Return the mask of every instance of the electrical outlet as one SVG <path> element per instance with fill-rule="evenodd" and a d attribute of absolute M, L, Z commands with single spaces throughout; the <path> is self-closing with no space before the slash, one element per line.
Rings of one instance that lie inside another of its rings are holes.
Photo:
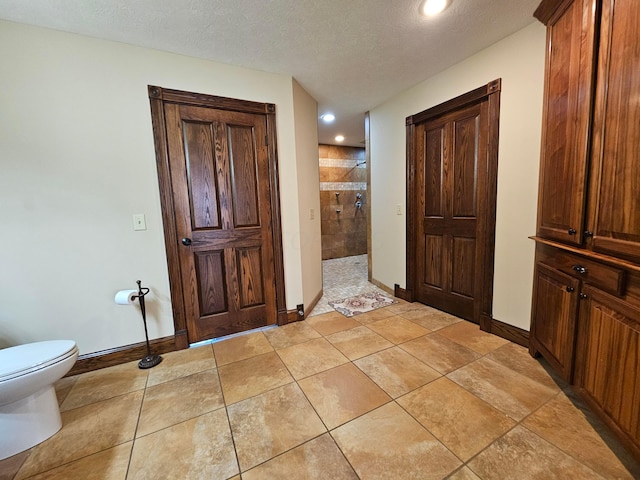
<path fill-rule="evenodd" d="M 132 216 L 133 220 L 133 229 L 136 231 L 147 230 L 145 216 L 144 214 L 135 214 Z"/>
<path fill-rule="evenodd" d="M 403 214 L 402 205 L 400 204 L 396 204 L 396 215 L 401 215 Z"/>
<path fill-rule="evenodd" d="M 314 220 L 315 218 L 315 210 L 312 208 L 310 208 L 309 211 L 309 220 Z"/>

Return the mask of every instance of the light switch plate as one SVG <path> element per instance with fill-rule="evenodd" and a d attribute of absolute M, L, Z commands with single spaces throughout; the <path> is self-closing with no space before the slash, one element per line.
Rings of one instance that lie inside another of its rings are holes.
<path fill-rule="evenodd" d="M 402 215 L 403 213 L 402 209 L 402 205 L 401 204 L 397 204 L 396 207 L 396 215 Z"/>
<path fill-rule="evenodd" d="M 134 214 L 133 217 L 133 229 L 136 231 L 145 230 L 147 229 L 146 224 L 145 215 L 143 214 Z"/>

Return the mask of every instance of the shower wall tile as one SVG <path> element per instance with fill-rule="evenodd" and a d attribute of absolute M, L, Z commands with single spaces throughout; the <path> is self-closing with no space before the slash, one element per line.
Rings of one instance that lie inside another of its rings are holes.
<path fill-rule="evenodd" d="M 363 254 L 367 252 L 367 221 L 368 211 L 367 176 L 365 150 L 361 148 L 319 145 L 319 154 L 320 188 L 322 247 L 322 259 L 338 258 Z M 363 204 L 357 209 L 356 204 L 358 200 Z M 356 198 L 358 194 L 362 195 L 360 199 Z"/>

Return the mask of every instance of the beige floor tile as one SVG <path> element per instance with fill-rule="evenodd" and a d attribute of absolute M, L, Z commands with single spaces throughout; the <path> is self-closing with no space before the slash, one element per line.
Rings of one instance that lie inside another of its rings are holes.
<path fill-rule="evenodd" d="M 265 336 L 261 331 L 249 334 L 243 335 L 218 342 L 213 344 L 214 351 L 217 365 L 222 366 L 237 361 L 253 357 L 273 350 L 273 348 Z"/>
<path fill-rule="evenodd" d="M 514 421 L 453 382 L 443 377 L 428 384 L 398 399 L 398 403 L 429 430 L 438 439 L 456 455 L 465 462 L 510 429 L 515 425 Z"/>
<path fill-rule="evenodd" d="M 136 434 L 137 438 L 217 409 L 224 406 L 222 393 L 216 368 L 184 377 L 151 387 L 146 390 Z"/>
<path fill-rule="evenodd" d="M 72 376 L 70 377 L 65 377 L 57 381 L 54 385 L 55 390 L 59 405 L 61 405 L 68 395 L 79 376 Z"/>
<path fill-rule="evenodd" d="M 142 438 L 136 439 L 131 458 L 131 463 L 127 480 L 167 479 L 187 479 L 191 480 L 218 479 L 226 479 L 240 472 L 239 471 L 226 413 L 223 408 L 175 425 Z"/>
<path fill-rule="evenodd" d="M 420 325 L 429 330 L 436 331 L 464 320 L 447 313 L 431 308 L 424 309 L 416 310 L 400 313 L 400 316 Z"/>
<path fill-rule="evenodd" d="M 625 450 L 596 416 L 585 407 L 581 400 L 574 396 L 570 399 L 564 393 L 560 394 L 536 411 L 523 422 L 524 426 L 580 461 L 600 474 L 605 478 L 626 479 L 635 479 L 640 478 L 640 465 Z"/>
<path fill-rule="evenodd" d="M 436 370 L 442 374 L 446 374 L 479 358 L 479 354 L 436 333 L 427 335 L 405 343 L 399 346 L 404 350 Z"/>
<path fill-rule="evenodd" d="M 354 365 L 349 363 L 306 378 L 298 382 L 301 388 L 329 430 L 334 428 L 390 401 L 390 397 Z"/>
<path fill-rule="evenodd" d="M 502 480 L 507 479 L 520 480 L 541 479 L 539 480 L 594 479 L 604 479 L 588 468 L 543 439 L 521 426 L 517 426 L 468 463 L 469 468 L 484 480 Z"/>
<path fill-rule="evenodd" d="M 329 369 L 348 362 L 348 359 L 334 347 L 325 338 L 320 338 L 283 349 L 277 352 L 295 379 L 300 379 Z"/>
<path fill-rule="evenodd" d="M 314 339 L 319 338 L 320 334 L 304 321 L 299 321 L 269 330 L 264 331 L 264 334 L 275 349 L 280 349 L 308 341 Z"/>
<path fill-rule="evenodd" d="M 357 476 L 329 434 L 324 434 L 257 467 L 242 474 L 243 480 L 284 479 L 330 480 L 358 480 Z"/>
<path fill-rule="evenodd" d="M 369 324 L 368 327 L 369 328 L 385 338 L 395 344 L 400 344 L 424 335 L 430 333 L 430 331 L 414 323 L 399 316 L 394 316 Z"/>
<path fill-rule="evenodd" d="M 412 303 L 406 302 L 399 302 L 399 303 L 386 307 L 389 311 L 396 314 L 400 314 L 413 311 L 427 311 L 431 308 L 421 303 L 416 302 Z"/>
<path fill-rule="evenodd" d="M 16 474 L 27 458 L 29 456 L 31 449 L 22 452 L 2 460 L 0 460 L 0 480 L 9 480 L 13 479 Z"/>
<path fill-rule="evenodd" d="M 547 387 L 487 358 L 482 358 L 449 374 L 449 378 L 494 407 L 518 421 L 539 407 L 557 393 L 557 390 Z"/>
<path fill-rule="evenodd" d="M 482 480 L 478 476 L 465 466 L 455 472 L 446 479 L 448 480 Z"/>
<path fill-rule="evenodd" d="M 341 331 L 346 330 L 360 326 L 360 323 L 352 318 L 347 317 L 337 312 L 333 312 L 311 317 L 305 321 L 318 332 L 324 336 Z"/>
<path fill-rule="evenodd" d="M 282 453 L 324 433 L 326 429 L 298 386 L 294 382 L 227 407 L 240 468 L 243 472 Z"/>
<path fill-rule="evenodd" d="M 394 345 L 365 326 L 362 326 L 332 334 L 326 337 L 332 344 L 351 360 L 354 360 L 393 346 Z"/>
<path fill-rule="evenodd" d="M 486 357 L 536 381 L 550 388 L 559 389 L 566 387 L 567 383 L 550 370 L 545 368 L 545 364 L 543 358 L 535 359 L 530 356 L 526 348 L 514 343 L 508 343 L 502 347 L 488 354 Z"/>
<path fill-rule="evenodd" d="M 196 373 L 211 369 L 216 367 L 215 359 L 213 353 L 212 345 L 205 345 L 199 347 L 186 349 L 164 354 L 162 362 L 158 365 L 149 370 L 149 377 L 147 386 L 152 386 Z"/>
<path fill-rule="evenodd" d="M 60 407 L 61 411 L 65 411 L 131 392 L 144 389 L 147 381 L 148 370 L 139 369 L 136 361 L 78 375 L 76 381 Z"/>
<path fill-rule="evenodd" d="M 460 461 L 397 404 L 392 402 L 362 416 L 334 430 L 332 436 L 361 479 L 441 479 L 461 465 Z"/>
<path fill-rule="evenodd" d="M 272 352 L 223 366 L 219 368 L 220 381 L 224 395 L 225 403 L 229 405 L 253 396 L 263 393 L 268 390 L 293 382 L 294 380 L 276 352 Z"/>
<path fill-rule="evenodd" d="M 353 361 L 357 366 L 392 397 L 396 398 L 407 393 L 440 377 L 441 374 L 398 347 L 394 347 Z"/>
<path fill-rule="evenodd" d="M 367 325 L 374 322 L 397 315 L 392 311 L 388 309 L 391 307 L 385 307 L 352 317 L 362 325 Z"/>
<path fill-rule="evenodd" d="M 438 331 L 438 334 L 475 351 L 483 355 L 493 351 L 511 342 L 505 339 L 489 333 L 481 331 L 478 325 L 467 321 L 461 321 Z"/>
<path fill-rule="evenodd" d="M 117 446 L 94 454 L 29 478 L 29 480 L 68 480 L 72 479 L 93 480 L 124 480 L 126 476 L 133 442 L 128 442 Z"/>
<path fill-rule="evenodd" d="M 134 435 L 143 395 L 143 391 L 138 391 L 74 409 L 62 413 L 63 428 L 52 437 L 33 448 L 29 456 L 18 473 L 15 479 L 22 479 L 112 447 L 132 440 Z"/>

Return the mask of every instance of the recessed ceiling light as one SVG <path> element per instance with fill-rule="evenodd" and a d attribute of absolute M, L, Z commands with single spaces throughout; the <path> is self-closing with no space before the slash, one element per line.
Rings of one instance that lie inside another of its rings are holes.
<path fill-rule="evenodd" d="M 425 1 L 422 7 L 422 13 L 428 16 L 432 16 L 436 15 L 444 10 L 448 6 L 449 0 L 425 0 Z"/>
<path fill-rule="evenodd" d="M 335 139 L 337 142 L 341 142 L 345 140 L 345 137 L 342 135 L 337 135 L 335 138 Z"/>
<path fill-rule="evenodd" d="M 321 116 L 320 118 L 326 123 L 330 123 L 334 121 L 336 116 L 330 113 L 327 113 L 322 115 Z"/>

